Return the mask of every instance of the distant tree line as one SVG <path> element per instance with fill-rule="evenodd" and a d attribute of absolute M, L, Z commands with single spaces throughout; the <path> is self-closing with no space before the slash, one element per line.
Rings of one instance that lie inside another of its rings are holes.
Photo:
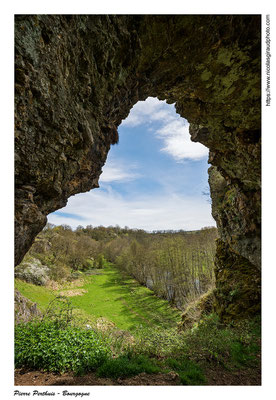
<path fill-rule="evenodd" d="M 56 226 L 52 224 L 47 224 L 44 230 L 40 233 L 26 257 L 35 257 L 51 269 L 51 278 L 55 280 L 66 279 L 78 271 L 85 272 L 95 268 L 102 268 L 109 262 L 131 275 L 142 284 L 154 291 L 157 295 L 170 301 L 180 309 L 185 308 L 185 304 L 206 292 L 214 285 L 214 268 L 215 240 L 217 236 L 217 229 L 213 227 L 205 228 L 198 231 L 170 230 L 162 230 L 149 232 L 139 229 L 121 228 L 117 225 L 108 227 L 89 225 L 85 227 L 79 226 L 73 231 L 71 227 L 67 225 Z"/>
<path fill-rule="evenodd" d="M 145 285 L 151 289 L 158 295 L 172 302 L 180 309 L 185 308 L 185 304 L 201 295 L 214 286 L 214 268 L 215 240 L 217 236 L 217 230 L 213 228 L 183 234 L 178 232 L 168 232 L 160 234 L 147 234 L 137 239 L 130 238 L 127 243 L 118 242 L 121 251 L 113 252 L 116 247 L 116 242 L 112 242 L 112 250 L 110 254 L 115 254 L 115 259 L 111 260 L 122 270 L 124 270 L 137 279 L 140 283 Z"/>

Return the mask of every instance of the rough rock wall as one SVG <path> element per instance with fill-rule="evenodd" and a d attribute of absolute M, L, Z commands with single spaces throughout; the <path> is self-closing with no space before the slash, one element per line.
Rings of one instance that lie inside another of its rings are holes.
<path fill-rule="evenodd" d="M 15 16 L 15 110 L 16 144 L 15 168 L 16 178 L 15 242 L 16 264 L 20 262 L 36 235 L 46 223 L 46 215 L 64 206 L 69 196 L 95 188 L 110 146 L 118 141 L 117 128 L 136 102 L 154 96 L 176 104 L 176 111 L 190 122 L 191 140 L 201 142 L 210 149 L 210 183 L 213 202 L 213 214 L 217 222 L 221 239 L 226 244 L 229 254 L 233 252 L 245 258 L 256 267 L 260 268 L 260 16 L 124 16 L 92 15 L 88 16 L 34 15 L 30 16 Z M 220 181 L 218 190 L 216 182 Z"/>
<path fill-rule="evenodd" d="M 34 303 L 25 298 L 18 290 L 14 290 L 14 310 L 15 314 L 14 315 L 16 324 L 18 323 L 27 322 L 37 318 L 39 318 L 43 315 L 41 313 L 37 308 L 37 307 L 36 303 Z"/>

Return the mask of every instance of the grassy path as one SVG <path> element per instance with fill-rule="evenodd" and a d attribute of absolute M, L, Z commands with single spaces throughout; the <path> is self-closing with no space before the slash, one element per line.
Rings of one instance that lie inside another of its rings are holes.
<path fill-rule="evenodd" d="M 168 328 L 174 326 L 180 318 L 180 312 L 172 308 L 166 301 L 155 296 L 152 291 L 138 284 L 135 280 L 128 276 L 119 272 L 116 268 L 111 265 L 100 271 L 100 275 L 92 275 L 85 278 L 83 284 L 73 289 L 84 289 L 85 293 L 70 297 L 73 306 L 80 310 L 94 319 L 104 318 L 114 323 L 120 329 L 133 331 L 138 327 L 157 327 Z M 24 296 L 37 303 L 38 307 L 44 310 L 49 301 L 59 293 L 46 288 L 33 285 L 20 281 L 16 280 L 16 287 Z M 66 295 L 66 290 L 64 287 L 61 292 Z"/>

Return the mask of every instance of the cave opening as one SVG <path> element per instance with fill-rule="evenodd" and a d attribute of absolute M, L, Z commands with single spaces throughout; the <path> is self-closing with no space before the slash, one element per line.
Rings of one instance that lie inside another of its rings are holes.
<path fill-rule="evenodd" d="M 201 144 L 192 142 L 190 138 L 188 121 L 176 114 L 174 104 L 168 104 L 153 97 L 149 97 L 144 101 L 140 101 L 134 105 L 128 116 L 119 126 L 119 144 L 111 146 L 99 182 L 99 188 L 94 189 L 89 192 L 76 195 L 70 198 L 66 207 L 49 215 L 48 219 L 49 223 L 70 225 L 74 230 L 78 225 L 106 226 L 127 226 L 133 229 L 143 229 L 147 231 L 166 230 L 182 230 L 191 231 L 200 229 L 207 226 L 215 226 L 215 222 L 211 215 L 211 203 L 208 184 L 208 148 Z"/>
<path fill-rule="evenodd" d="M 260 16 L 194 15 L 164 16 L 74 16 L 21 16 L 16 18 L 15 40 L 16 48 L 16 110 L 15 117 L 16 135 L 15 248 L 15 265 L 19 264 L 46 222 L 49 214 L 64 207 L 78 201 L 85 205 L 80 194 L 95 188 L 89 196 L 98 196 L 101 213 L 109 209 L 114 216 L 119 216 L 115 208 L 105 208 L 98 188 L 98 181 L 111 144 L 116 143 L 118 127 L 134 104 L 152 95 L 175 105 L 177 113 L 189 120 L 192 141 L 206 145 L 210 151 L 209 161 L 212 166 L 208 169 L 212 203 L 212 214 L 217 223 L 219 238 L 216 256 L 217 266 L 217 310 L 222 319 L 235 319 L 260 310 L 259 293 L 261 204 L 260 179 Z M 170 157 L 169 153 L 181 158 L 179 141 L 159 126 L 158 138 L 162 156 Z M 184 180 L 196 181 L 188 172 L 181 177 L 166 167 L 171 180 L 185 184 Z M 141 223 L 143 214 L 153 213 L 148 200 L 147 207 L 136 207 L 132 212 Z M 170 184 L 172 204 L 174 210 L 178 193 L 174 192 L 176 185 Z M 231 297 L 237 282 L 245 296 Z M 135 179 L 125 182 L 113 181 L 123 189 L 139 180 Z M 253 293 L 258 293 L 257 297 L 247 295 L 247 276 Z M 76 215 L 67 211 L 67 219 L 76 222 Z M 125 180 L 138 173 L 133 166 Z M 101 178 L 108 180 L 108 163 Z M 155 210 L 155 221 L 165 219 Z M 115 193 L 110 184 L 105 193 Z M 179 218 L 176 222 L 185 228 L 184 221 Z M 159 182 L 166 182 L 159 171 Z M 100 212 L 94 205 L 94 214 L 98 216 Z M 144 147 L 150 154 L 149 141 Z M 197 212 L 201 212 L 202 206 L 195 205 Z M 144 174 L 149 177 L 151 171 L 149 167 Z M 121 195 L 112 198 L 114 205 Z M 81 225 L 87 223 L 82 215 Z M 238 267 L 234 275 L 233 265 Z"/>
<path fill-rule="evenodd" d="M 29 15 L 15 18 L 16 65 L 15 102 L 16 151 L 15 244 L 15 265 L 19 264 L 32 244 L 44 252 L 47 269 L 49 242 L 39 236 L 50 213 L 49 221 L 60 224 L 64 217 L 65 227 L 59 233 L 52 229 L 52 254 L 56 246 L 62 248 L 64 259 L 52 264 L 52 273 L 67 273 L 65 260 L 68 255 L 75 274 L 79 267 L 79 255 L 88 245 L 84 236 L 78 254 L 78 240 L 67 241 L 75 233 L 65 225 L 106 224 L 86 220 L 88 208 L 96 216 L 109 218 L 107 224 L 133 225 L 136 220 L 147 230 L 164 229 L 164 220 L 174 221 L 175 225 L 166 225 L 167 229 L 187 229 L 189 220 L 198 218 L 204 207 L 210 207 L 203 195 L 208 180 L 201 186 L 192 174 L 203 159 L 187 161 L 190 147 L 174 129 L 178 123 L 170 121 L 169 131 L 166 123 L 149 132 L 144 128 L 139 134 L 140 120 L 131 120 L 136 133 L 128 136 L 135 150 L 142 148 L 147 152 L 147 162 L 133 163 L 128 158 L 120 165 L 117 158 L 124 145 L 123 139 L 127 121 L 119 127 L 121 139 L 119 146 L 114 146 L 105 165 L 110 145 L 116 143 L 118 126 L 135 103 L 151 95 L 175 105 L 177 113 L 189 120 L 192 140 L 206 145 L 210 151 L 209 179 L 212 201 L 212 213 L 217 223 L 219 236 L 215 252 L 215 270 L 216 288 L 206 305 L 209 313 L 215 312 L 217 317 L 214 333 L 221 332 L 221 322 L 232 325 L 245 318 L 251 318 L 260 315 L 260 228 L 261 224 L 260 157 L 261 15 L 112 15 Z M 157 235 L 161 249 L 150 260 L 158 270 L 175 256 L 179 261 L 179 246 L 165 246 Z M 163 164 L 164 172 L 159 169 L 151 148 L 152 143 L 159 144 L 159 156 L 176 165 Z M 143 247 L 133 241 L 130 245 L 128 253 L 134 261 L 138 258 L 144 259 Z M 87 288 L 77 288 L 74 297 L 76 303 L 88 298 L 87 307 L 96 307 L 87 296 Z M 125 220 L 128 202 L 121 199 L 131 191 L 134 197 L 130 211 L 131 219 Z M 147 193 L 162 194 L 153 205 L 148 197 L 141 203 L 142 189 Z M 109 299 L 99 298 L 99 318 L 103 309 L 111 310 Z M 144 224 L 151 214 L 162 225 L 149 227 Z M 125 303 L 122 310 L 115 310 L 111 313 L 123 318 L 127 311 Z M 159 110 L 157 122 L 167 118 L 165 110 Z M 201 255 L 197 258 L 190 253 L 195 266 L 201 265 Z M 198 192 L 202 202 L 197 204 L 192 194 L 193 190 Z M 187 183 L 191 183 L 190 204 L 187 200 Z M 143 135 L 148 135 L 144 147 L 135 144 L 143 139 Z M 134 185 L 141 180 L 145 176 L 144 184 L 134 191 Z M 157 171 L 158 181 L 153 181 L 153 164 Z M 89 270 L 92 260 L 84 260 L 84 267 Z M 129 232 L 125 229 L 123 241 L 127 244 Z M 106 282 L 100 282 L 106 291 L 112 287 Z M 104 262 L 100 252 L 97 266 L 102 266 Z M 19 282 L 23 295 L 27 283 Z M 153 116 L 147 102 L 148 120 Z M 168 296 L 175 295 L 168 284 Z M 214 360 L 214 350 L 206 360 Z M 188 128 L 183 121 L 181 128 L 186 132 Z M 206 177 L 207 157 L 206 153 L 204 172 Z M 200 286 L 193 280 L 195 291 Z M 167 189 L 167 197 L 159 189 Z M 153 316 L 149 307 L 149 322 Z M 194 167 L 184 170 L 192 162 Z M 100 174 L 101 188 L 97 188 Z M 113 304 L 120 304 L 117 297 Z M 175 278 L 183 278 L 177 272 Z M 93 189 L 92 193 L 80 194 Z M 130 147 L 125 154 L 131 154 Z M 194 207 L 194 214 L 188 206 Z M 183 210 L 189 214 L 186 219 Z M 133 320 L 138 314 L 132 313 Z M 30 289 L 24 293 L 31 295 Z"/>

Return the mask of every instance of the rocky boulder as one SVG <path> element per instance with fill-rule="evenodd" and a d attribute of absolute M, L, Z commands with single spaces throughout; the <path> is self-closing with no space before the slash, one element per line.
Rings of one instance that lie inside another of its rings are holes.
<path fill-rule="evenodd" d="M 29 283 L 32 283 L 38 285 L 46 285 L 50 278 L 50 268 L 42 264 L 39 260 L 35 258 L 31 258 L 23 262 L 15 268 L 15 277 L 25 281 Z"/>

